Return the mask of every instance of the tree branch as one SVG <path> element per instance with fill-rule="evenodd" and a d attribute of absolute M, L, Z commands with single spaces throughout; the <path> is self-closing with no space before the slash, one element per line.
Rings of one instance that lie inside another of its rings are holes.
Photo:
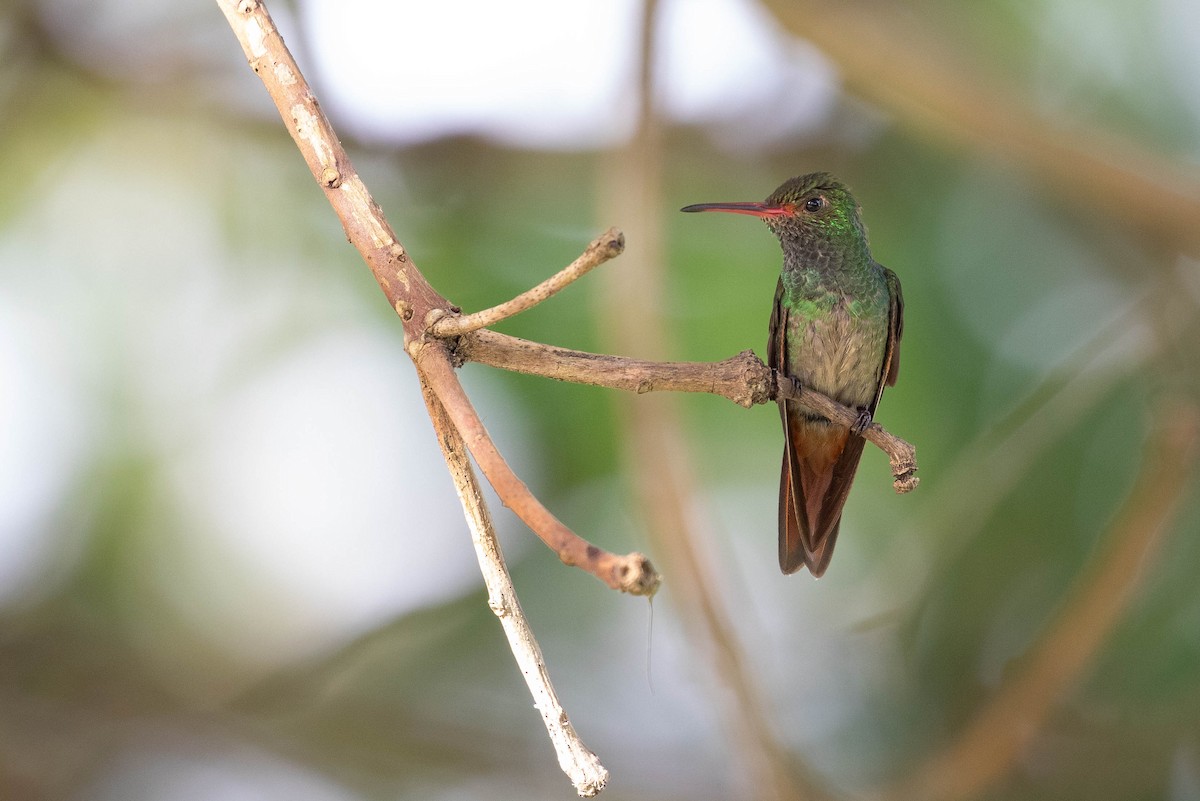
<path fill-rule="evenodd" d="M 668 389 L 716 393 L 746 407 L 775 398 L 793 399 L 849 428 L 859 414 L 790 381 L 780 385 L 771 371 L 749 351 L 719 363 L 668 363 L 623 359 L 552 348 L 481 329 L 538 304 L 622 250 L 624 237 L 614 228 L 596 240 L 572 265 L 529 291 L 498 307 L 463 317 L 420 273 L 365 187 L 260 0 L 217 0 L 249 61 L 275 103 L 285 125 L 343 225 L 349 242 L 361 253 L 403 326 L 405 347 L 418 370 L 431 417 L 470 526 L 491 599 L 559 754 L 560 764 L 583 796 L 598 793 L 608 779 L 606 771 L 575 735 L 547 680 L 539 649 L 522 617 L 472 471 L 461 448 L 466 445 L 503 501 L 568 564 L 579 565 L 612 587 L 637 594 L 653 594 L 661 578 L 642 554 L 615 556 L 581 539 L 546 510 L 508 466 L 492 442 L 454 372 L 454 364 L 466 358 L 531 373 L 642 392 Z M 874 425 L 863 434 L 890 454 L 900 492 L 915 486 L 913 448 Z M 545 372 L 549 362 L 557 374 Z"/>
<path fill-rule="evenodd" d="M 466 452 L 460 431 L 452 421 L 437 392 L 422 380 L 422 392 L 445 459 L 466 515 L 477 557 L 489 595 L 489 606 L 499 619 L 517 663 L 534 699 L 534 706 L 540 713 L 558 757 L 560 767 L 572 782 L 580 796 L 591 797 L 600 792 L 607 783 L 608 773 L 597 757 L 578 737 L 553 689 L 541 650 L 522 611 L 477 480 Z"/>
<path fill-rule="evenodd" d="M 423 355 L 418 370 L 430 391 L 443 391 L 454 400 L 449 408 L 461 418 L 455 424 L 479 422 L 459 385 L 444 347 L 423 347 L 426 325 L 453 311 L 451 305 L 435 291 L 409 257 L 362 182 L 265 8 L 259 0 L 216 0 L 251 64 L 275 103 L 285 125 L 343 225 L 349 242 L 360 252 L 403 325 L 405 344 L 411 356 Z M 507 572 L 493 536 L 473 476 L 467 481 L 461 449 L 454 446 L 465 438 L 445 425 L 445 400 L 430 398 L 430 414 L 459 492 L 464 511 L 477 541 L 477 551 L 493 602 L 522 671 L 530 685 L 563 768 L 581 795 L 593 795 L 603 788 L 608 775 L 594 755 L 579 742 L 561 706 L 553 696 L 535 639 L 521 617 L 510 583 L 498 581 Z M 574 559 L 608 575 L 610 584 L 628 584 L 652 592 L 660 579 L 643 557 L 627 557 L 628 565 L 605 563 L 605 553 L 583 542 L 583 555 Z M 492 474 L 509 479 L 509 495 L 527 489 L 506 467 L 479 424 L 471 446 L 489 449 L 479 463 L 493 466 Z M 536 508 L 560 528 L 560 540 L 572 534 L 537 503 Z"/>
<path fill-rule="evenodd" d="M 358 174 L 274 24 L 264 4 L 258 0 L 217 0 L 256 75 L 261 79 L 312 174 L 343 225 L 348 239 L 364 258 L 388 300 L 402 320 L 406 340 L 422 337 L 431 309 L 449 310 L 451 304 L 433 289 L 407 253 Z"/>
<path fill-rule="evenodd" d="M 894 489 L 901 494 L 914 490 L 920 480 L 916 475 L 915 447 L 906 441 L 890 433 L 879 424 L 872 422 L 861 434 L 863 438 L 875 445 L 887 454 L 892 468 Z M 777 397 L 790 399 L 846 428 L 852 428 L 860 415 L 857 411 L 838 403 L 822 393 L 802 386 L 793 380 L 778 384 Z"/>
<path fill-rule="evenodd" d="M 461 361 L 472 361 L 507 370 L 566 381 L 642 393 L 654 391 L 700 392 L 722 396 L 744 407 L 782 399 L 792 400 L 846 428 L 852 427 L 858 418 L 858 412 L 791 380 L 780 382 L 774 372 L 749 349 L 719 362 L 658 362 L 566 349 L 525 340 L 486 330 L 480 330 L 465 336 L 459 341 L 455 354 Z M 889 432 L 877 423 L 872 423 L 861 435 L 887 454 L 892 468 L 895 490 L 900 493 L 909 492 L 919 484 L 914 446 Z"/>
<path fill-rule="evenodd" d="M 769 369 L 749 350 L 720 362 L 660 362 L 573 350 L 530 341 L 483 329 L 462 338 L 454 352 L 462 361 L 472 361 L 501 369 L 563 381 L 623 390 L 641 394 L 654 391 L 698 392 L 718 395 L 747 408 L 774 399 Z"/>

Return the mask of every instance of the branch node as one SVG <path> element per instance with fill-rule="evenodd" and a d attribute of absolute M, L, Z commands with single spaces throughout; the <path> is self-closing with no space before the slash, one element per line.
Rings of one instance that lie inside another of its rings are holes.
<path fill-rule="evenodd" d="M 775 375 L 752 350 L 747 349 L 734 356 L 732 361 L 742 362 L 741 374 L 743 379 L 744 391 L 740 391 L 730 399 L 746 408 L 750 408 L 755 405 L 763 404 L 773 399 L 776 393 Z"/>
<path fill-rule="evenodd" d="M 337 188 L 341 186 L 342 180 L 341 173 L 334 167 L 330 166 L 325 168 L 322 172 L 321 181 L 324 186 L 328 188 Z"/>

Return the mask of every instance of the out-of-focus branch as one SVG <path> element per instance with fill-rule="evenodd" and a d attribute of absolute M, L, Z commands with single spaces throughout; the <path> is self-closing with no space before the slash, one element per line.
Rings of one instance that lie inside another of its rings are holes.
<path fill-rule="evenodd" d="M 672 603 L 687 627 L 693 649 L 712 663 L 715 695 L 729 749 L 740 758 L 749 790 L 734 795 L 768 801 L 797 801 L 819 797 L 819 791 L 801 761 L 788 754 L 773 730 L 770 712 L 746 658 L 723 592 L 726 578 L 711 562 L 704 499 L 691 472 L 691 455 L 675 396 L 660 396 L 620 404 L 631 484 L 657 553 L 672 578 Z M 667 285 L 663 239 L 663 139 L 660 121 L 655 111 L 653 73 L 657 2 L 643 0 L 637 95 L 639 107 L 638 128 L 632 140 L 604 163 L 598 181 L 603 216 L 625 215 L 623 226 L 639 246 L 608 271 L 601 317 L 607 342 L 618 352 L 638 352 L 658 359 L 674 350 L 661 313 Z M 640 393 L 664 387 L 648 374 L 633 387 Z M 768 371 L 749 383 L 755 386 L 774 386 Z M 743 354 L 743 362 L 749 367 L 750 354 Z M 708 367 L 700 367 L 695 375 L 704 375 Z"/>
<path fill-rule="evenodd" d="M 489 606 L 499 619 L 517 663 L 534 699 L 534 706 L 540 713 L 558 757 L 560 767 L 574 785 L 579 796 L 590 797 L 600 792 L 607 783 L 608 773 L 597 757 L 578 737 L 553 689 L 541 650 L 523 613 L 509 574 L 460 431 L 452 421 L 439 397 L 428 384 L 422 382 L 423 395 L 445 459 L 464 510 L 489 598 Z"/>
<path fill-rule="evenodd" d="M 928 30 L 914 25 L 897 4 L 850 2 L 828 3 L 815 0 L 762 0 L 765 7 L 791 32 L 814 43 L 837 64 L 848 88 L 894 113 L 914 127 L 966 145 L 1005 155 L 1025 167 L 1029 174 L 1075 202 L 1097 210 L 1168 245 L 1197 255 L 1200 249 L 1200 176 L 1130 143 L 1102 137 L 1094 131 L 1071 130 L 1051 124 L 1017 99 L 1015 94 L 948 53 L 932 39 Z"/>
<path fill-rule="evenodd" d="M 1200 409 L 1192 401 L 1180 401 L 1160 406 L 1157 426 L 1147 446 L 1139 476 L 1129 496 L 1110 527 L 1103 546 L 1055 621 L 1045 630 L 1012 680 L 1006 683 L 953 744 L 917 769 L 914 775 L 885 796 L 896 800 L 918 798 L 928 801 L 952 801 L 976 797 L 1005 773 L 1028 743 L 1032 741 L 1057 702 L 1085 670 L 1132 597 L 1176 511 L 1195 470 L 1200 443 Z"/>

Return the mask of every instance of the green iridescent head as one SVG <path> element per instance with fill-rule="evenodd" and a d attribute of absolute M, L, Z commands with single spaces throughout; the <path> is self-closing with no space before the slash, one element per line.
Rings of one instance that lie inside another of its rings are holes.
<path fill-rule="evenodd" d="M 760 217 L 782 242 L 793 241 L 811 242 L 816 241 L 844 242 L 848 240 L 860 240 L 865 243 L 866 233 L 860 217 L 859 206 L 846 187 L 828 173 L 813 173 L 788 179 L 763 202 L 732 202 L 696 204 L 680 209 L 685 212 L 716 211 L 746 214 Z"/>

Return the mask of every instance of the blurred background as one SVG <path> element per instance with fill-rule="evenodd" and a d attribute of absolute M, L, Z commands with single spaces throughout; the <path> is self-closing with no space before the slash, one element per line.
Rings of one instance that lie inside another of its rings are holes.
<path fill-rule="evenodd" d="M 496 502 L 492 505 L 520 595 L 574 726 L 613 774 L 605 799 L 1200 799 L 1200 507 L 1195 467 L 1200 345 L 1200 6 L 1185 0 L 839 3 L 727 0 L 441 4 L 314 0 L 269 7 L 358 168 L 416 262 L 438 290 L 468 311 L 500 303 L 566 264 L 610 224 L 626 231 L 626 255 L 498 330 L 552 344 L 650 358 L 716 360 L 763 345 L 780 258 L 775 238 L 750 218 L 677 215 L 690 202 L 761 199 L 789 176 L 827 169 L 849 184 L 862 204 L 876 258 L 900 274 L 906 299 L 903 370 L 876 417 L 919 448 L 920 489 L 896 496 L 885 456 L 868 446 L 827 576 L 779 575 L 775 541 L 781 431 L 773 405 L 746 410 L 711 396 L 635 396 L 464 366 L 463 381 L 509 462 L 560 519 L 609 551 L 644 550 L 666 577 L 652 606 L 564 566 Z M 0 799 L 128 801 L 573 798 L 483 591 L 464 520 L 440 458 L 394 314 L 326 204 L 215 3 L 43 0 L 3 4 L 0 14 L 0 382 Z"/>

